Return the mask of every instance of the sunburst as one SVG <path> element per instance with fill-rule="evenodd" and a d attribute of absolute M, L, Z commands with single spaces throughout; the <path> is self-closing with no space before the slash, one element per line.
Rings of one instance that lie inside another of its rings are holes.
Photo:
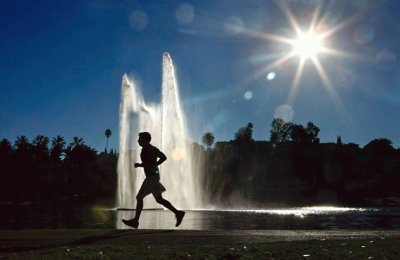
<path fill-rule="evenodd" d="M 352 54 L 332 47 L 327 44 L 334 34 L 341 29 L 349 24 L 353 19 L 348 19 L 331 28 L 326 24 L 327 16 L 320 16 L 320 5 L 317 5 L 310 19 L 308 28 L 304 30 L 286 4 L 279 5 L 287 18 L 293 31 L 293 37 L 289 37 L 285 35 L 280 35 L 256 32 L 256 31 L 247 30 L 248 34 L 254 37 L 260 37 L 270 42 L 276 42 L 286 44 L 288 48 L 287 52 L 271 63 L 266 65 L 258 71 L 254 73 L 251 80 L 254 80 L 266 74 L 274 68 L 289 60 L 298 60 L 298 64 L 287 100 L 287 103 L 292 103 L 296 95 L 297 90 L 302 77 L 303 77 L 305 64 L 311 62 L 318 74 L 327 92 L 337 107 L 346 115 L 344 107 L 320 59 L 321 55 L 340 56 L 352 57 Z"/>

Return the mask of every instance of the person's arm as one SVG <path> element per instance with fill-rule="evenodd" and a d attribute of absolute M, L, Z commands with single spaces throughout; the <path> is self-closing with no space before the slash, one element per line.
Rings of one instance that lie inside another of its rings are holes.
<path fill-rule="evenodd" d="M 135 163 L 134 166 L 136 168 L 140 167 L 144 167 L 143 163 Z"/>
<path fill-rule="evenodd" d="M 155 165 L 145 165 L 142 163 L 135 163 L 134 166 L 135 168 L 140 167 L 152 167 L 152 166 L 156 167 L 161 164 L 167 160 L 167 158 L 164 153 L 160 152 L 162 151 L 157 150 L 157 154 L 156 155 L 158 159 L 159 160 L 157 160 Z"/>
<path fill-rule="evenodd" d="M 167 160 L 167 156 L 166 158 L 165 154 L 158 150 L 158 152 L 157 157 L 159 158 L 157 162 L 156 161 L 157 166 L 161 164 Z"/>

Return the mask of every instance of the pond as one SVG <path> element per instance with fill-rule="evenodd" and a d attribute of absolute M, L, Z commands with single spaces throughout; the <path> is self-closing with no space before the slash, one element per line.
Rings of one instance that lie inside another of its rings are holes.
<path fill-rule="evenodd" d="M 321 207 L 291 207 L 285 208 L 247 209 L 243 210 L 234 209 L 198 210 L 186 210 L 186 215 L 179 229 L 200 230 L 273 230 L 281 229 L 286 230 L 329 229 L 400 229 L 400 207 L 374 208 Z M 133 218 L 135 211 L 131 210 L 119 210 L 106 208 L 97 204 L 89 206 L 48 207 L 40 206 L 20 206 L 16 207 L 6 206 L 0 206 L 0 229 L 24 229 L 53 228 L 61 229 L 77 228 L 124 229 L 128 228 L 120 220 Z M 175 229 L 175 217 L 170 211 L 161 209 L 143 210 L 139 228 L 146 229 Z"/>

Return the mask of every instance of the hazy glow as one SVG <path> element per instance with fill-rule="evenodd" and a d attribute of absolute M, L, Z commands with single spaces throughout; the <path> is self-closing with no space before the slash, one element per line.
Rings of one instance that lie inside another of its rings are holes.
<path fill-rule="evenodd" d="M 291 106 L 286 104 L 278 106 L 275 110 L 274 118 L 280 118 L 288 122 L 292 121 L 294 113 L 294 112 Z"/>
<path fill-rule="evenodd" d="M 293 51 L 294 55 L 299 55 L 302 59 L 306 59 L 314 57 L 322 50 L 322 39 L 321 35 L 319 35 L 311 31 L 310 31 L 306 33 L 301 32 L 298 36 L 298 38 L 293 41 Z"/>
<path fill-rule="evenodd" d="M 171 156 L 173 160 L 177 161 L 183 159 L 184 159 L 185 155 L 185 153 L 184 149 L 178 147 L 174 149 L 173 149 L 171 153 Z"/>
<path fill-rule="evenodd" d="M 92 214 L 95 220 L 100 223 L 104 223 L 110 220 L 110 213 L 108 208 L 105 206 L 100 204 L 96 204 L 92 206 Z"/>
<path fill-rule="evenodd" d="M 244 94 L 244 99 L 248 100 L 252 99 L 253 95 L 254 94 L 250 91 L 246 91 Z"/>

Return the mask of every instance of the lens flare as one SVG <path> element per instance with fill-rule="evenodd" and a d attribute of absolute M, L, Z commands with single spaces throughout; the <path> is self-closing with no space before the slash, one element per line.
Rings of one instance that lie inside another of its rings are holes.
<path fill-rule="evenodd" d="M 320 12 L 323 8 L 321 6 L 323 1 L 316 1 L 315 8 L 310 17 L 308 27 L 303 18 L 301 23 L 299 23 L 289 7 L 288 1 L 277 1 L 277 4 L 285 15 L 289 23 L 292 32 L 285 30 L 284 34 L 276 34 L 257 31 L 246 28 L 242 29 L 242 33 L 251 37 L 260 38 L 269 43 L 272 42 L 282 44 L 279 53 L 273 61 L 260 68 L 244 81 L 244 85 L 249 85 L 258 78 L 267 76 L 267 81 L 274 78 L 270 73 L 274 68 L 281 69 L 285 65 L 292 62 L 298 60 L 298 64 L 294 74 L 292 83 L 285 103 L 289 104 L 293 104 L 303 76 L 310 67 L 314 67 L 320 78 L 322 84 L 337 110 L 346 123 L 352 123 L 343 103 L 338 95 L 322 62 L 327 59 L 320 59 L 324 56 L 338 56 L 348 58 L 353 58 L 357 55 L 337 49 L 331 44 L 336 41 L 330 41 L 334 34 L 355 21 L 356 16 L 352 16 L 344 20 L 336 20 L 334 25 L 329 19 L 329 10 L 326 10 L 324 14 Z M 393 55 L 381 54 L 376 57 L 378 66 L 385 68 L 389 67 L 396 59 Z M 274 53 L 270 53 L 268 57 L 274 57 Z M 314 66 L 306 66 L 306 63 L 310 63 Z M 285 45 L 289 47 L 284 50 Z"/>
<path fill-rule="evenodd" d="M 137 10 L 137 11 L 132 12 L 130 16 L 129 17 L 130 26 L 135 30 L 139 30 L 137 31 L 144 29 L 147 25 L 149 20 L 148 16 L 145 12 Z"/>
<path fill-rule="evenodd" d="M 267 80 L 271 81 L 271 80 L 275 79 L 276 75 L 276 73 L 274 72 L 269 72 L 267 75 Z"/>
<path fill-rule="evenodd" d="M 106 206 L 100 204 L 96 204 L 92 206 L 92 215 L 95 221 L 100 223 L 104 223 L 110 220 L 110 213 Z"/>
<path fill-rule="evenodd" d="M 245 100 L 249 100 L 252 99 L 253 95 L 254 94 L 250 91 L 246 91 L 244 94 L 244 98 Z"/>
<path fill-rule="evenodd" d="M 172 150 L 171 154 L 171 158 L 175 161 L 177 161 L 181 160 L 185 158 L 185 155 L 184 150 L 178 147 L 176 147 L 176 148 Z"/>

